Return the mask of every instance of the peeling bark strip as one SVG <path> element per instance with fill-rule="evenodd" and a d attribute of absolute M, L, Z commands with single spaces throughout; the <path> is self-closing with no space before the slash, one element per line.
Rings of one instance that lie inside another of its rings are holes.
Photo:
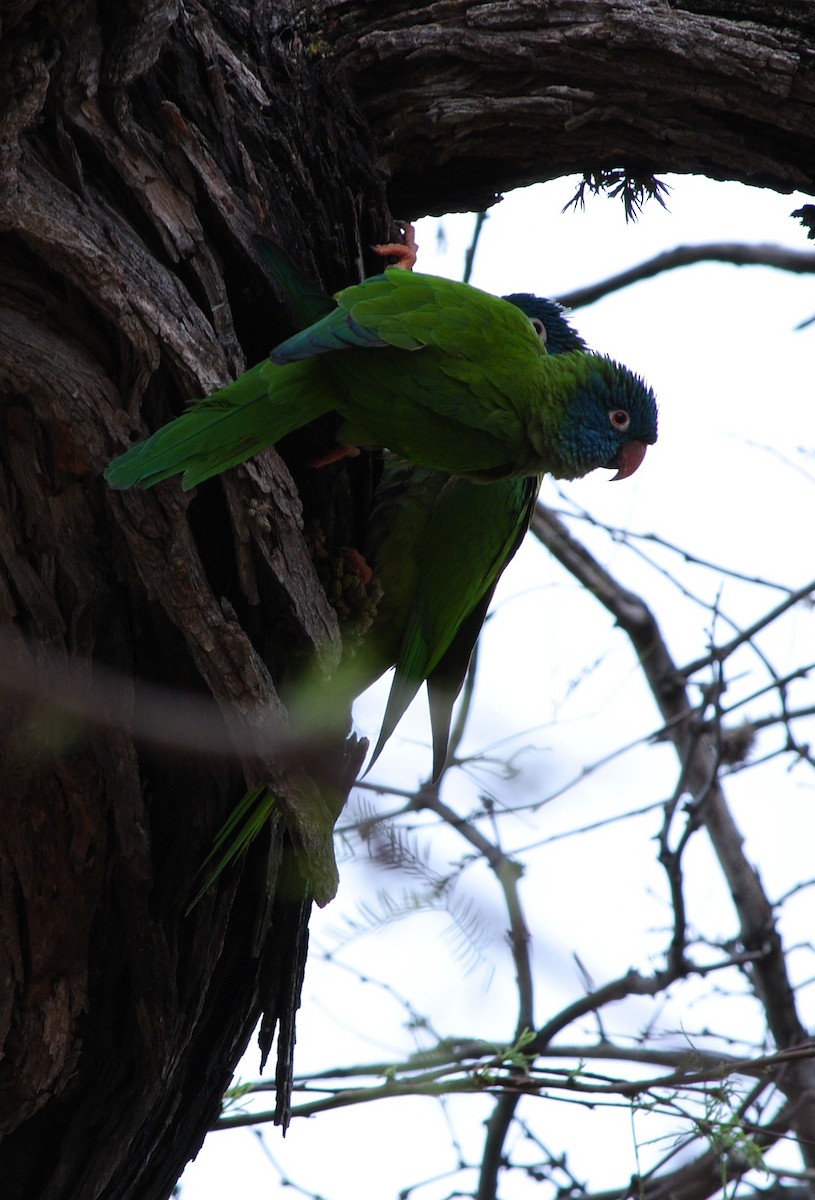
<path fill-rule="evenodd" d="M 0 4 L 0 658 L 31 681 L 57 671 L 88 692 L 102 667 L 121 681 L 114 709 L 135 717 L 115 728 L 74 716 L 29 688 L 3 698 L 0 791 L 0 1181 L 4 1200 L 163 1200 L 218 1113 L 220 1097 L 261 1013 L 265 1048 L 279 1023 L 282 1117 L 312 901 L 328 899 L 336 882 L 330 842 L 332 819 L 358 768 L 358 748 L 338 744 L 310 763 L 230 750 L 286 723 L 286 691 L 305 662 L 337 660 L 339 623 L 317 580 L 304 533 L 307 518 L 328 545 L 354 544 L 368 492 L 363 462 L 323 472 L 305 470 L 311 434 L 188 497 L 171 483 L 148 494 L 112 494 L 101 481 L 101 469 L 123 446 L 258 360 L 291 329 L 251 243 L 257 230 L 277 239 L 331 291 L 374 266 L 365 248 L 392 235 L 384 194 L 387 179 L 398 216 L 488 203 L 502 187 L 604 166 L 688 170 L 813 190 L 814 19 L 810 6 L 770 5 L 518 0 L 505 3 L 224 0 L 17 0 Z M 214 833 L 250 781 L 271 780 L 280 799 L 267 833 L 187 918 L 183 915 Z M 197 695 L 220 734 L 208 759 L 135 741 L 148 694 L 139 681 Z"/>

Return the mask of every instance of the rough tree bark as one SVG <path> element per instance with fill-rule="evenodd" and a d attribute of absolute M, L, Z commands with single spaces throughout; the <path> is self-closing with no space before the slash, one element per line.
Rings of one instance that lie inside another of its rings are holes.
<path fill-rule="evenodd" d="M 155 0 L 110 5 L 87 0 L 0 2 L 0 506 L 0 583 L 3 751 L 0 780 L 0 1181 L 8 1200 L 162 1200 L 216 1115 L 220 1096 L 261 1012 L 289 1036 L 300 987 L 309 907 L 333 894 L 330 828 L 359 764 L 353 739 L 312 761 L 278 751 L 288 686 L 305 661 L 336 662 L 341 628 L 324 586 L 341 547 L 356 540 L 370 485 L 366 462 L 313 473 L 304 464 L 326 430 L 307 435 L 187 497 L 172 483 L 144 495 L 110 494 L 100 472 L 124 444 L 259 359 L 291 328 L 251 240 L 260 230 L 279 242 L 332 289 L 371 269 L 370 243 L 394 233 L 386 202 L 401 217 L 489 203 L 502 188 L 575 170 L 693 170 L 790 189 L 815 186 L 815 19 L 809 6 L 730 2 L 673 4 L 594 0 L 406 3 Z M 281 801 L 266 837 L 185 917 L 197 868 L 247 781 L 271 780 Z M 199 696 L 184 732 L 180 713 L 156 708 L 154 684 Z M 317 543 L 329 549 L 319 575 L 310 551 Z M 201 730 L 208 757 L 190 748 Z M 167 749 L 177 734 L 188 749 Z"/>
<path fill-rule="evenodd" d="M 815 99 L 815 10 L 811 5 L 763 3 L 759 0 L 618 0 L 509 0 L 504 4 L 452 0 L 423 4 L 328 0 L 316 21 L 374 130 L 390 176 L 389 194 L 394 210 L 404 214 L 486 208 L 501 190 L 578 171 L 623 165 L 633 172 L 692 172 L 787 190 L 812 191 L 815 176 L 812 116 Z"/>

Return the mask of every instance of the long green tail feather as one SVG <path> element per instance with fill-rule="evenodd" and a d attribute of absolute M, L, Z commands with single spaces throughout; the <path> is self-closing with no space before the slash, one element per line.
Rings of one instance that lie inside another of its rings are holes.
<path fill-rule="evenodd" d="M 182 487 L 187 491 L 209 478 L 241 463 L 332 408 L 331 392 L 312 364 L 306 363 L 285 367 L 277 367 L 265 360 L 227 386 L 196 402 L 183 414 L 111 462 L 104 475 L 111 487 L 122 489 L 132 487 L 148 488 L 183 471 Z"/>
<path fill-rule="evenodd" d="M 411 675 L 402 669 L 398 669 L 394 677 L 377 741 L 366 769 L 365 775 L 371 770 L 410 705 L 418 693 L 424 681 L 424 676 Z"/>
<path fill-rule="evenodd" d="M 248 846 L 258 835 L 269 818 L 276 804 L 276 797 L 264 786 L 260 786 L 247 793 L 226 820 L 216 836 L 212 848 L 199 869 L 199 875 L 217 858 L 216 864 L 185 911 L 187 916 L 220 875 Z"/>

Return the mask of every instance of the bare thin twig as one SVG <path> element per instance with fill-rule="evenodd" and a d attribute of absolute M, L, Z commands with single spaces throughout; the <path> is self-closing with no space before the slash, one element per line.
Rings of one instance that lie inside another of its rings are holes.
<path fill-rule="evenodd" d="M 610 294 L 633 284 L 679 267 L 710 261 L 729 263 L 739 266 L 750 265 L 768 266 L 795 273 L 815 273 L 815 251 L 795 250 L 773 244 L 705 243 L 707 244 L 679 246 L 659 254 L 635 266 L 589 286 L 573 290 L 558 297 L 560 303 L 572 309 L 586 306 Z"/>

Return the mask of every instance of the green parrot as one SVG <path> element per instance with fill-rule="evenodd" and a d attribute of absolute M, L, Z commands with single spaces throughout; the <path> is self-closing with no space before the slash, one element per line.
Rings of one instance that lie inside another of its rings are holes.
<path fill-rule="evenodd" d="M 273 350 L 271 356 L 229 385 L 211 394 L 109 465 L 105 476 L 113 488 L 148 487 L 182 471 L 185 490 L 239 463 L 327 411 L 340 413 L 342 443 L 387 449 L 414 465 L 431 468 L 480 482 L 548 473 L 570 480 L 600 466 L 614 466 L 620 479 L 635 471 L 656 436 L 656 405 L 652 391 L 632 372 L 608 358 L 584 351 L 549 354 L 527 317 L 513 304 L 462 283 L 390 267 L 384 273 L 337 293 L 335 309 Z"/>

